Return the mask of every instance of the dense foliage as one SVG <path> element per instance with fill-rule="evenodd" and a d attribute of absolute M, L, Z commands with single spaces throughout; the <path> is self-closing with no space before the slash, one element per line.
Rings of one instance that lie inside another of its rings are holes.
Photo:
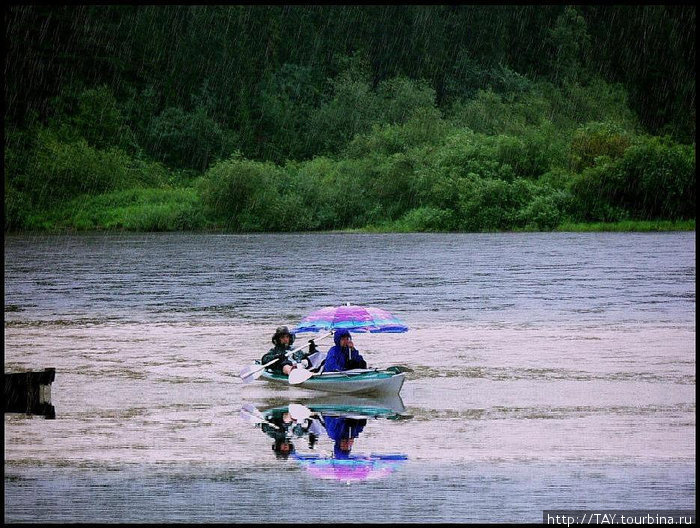
<path fill-rule="evenodd" d="M 695 219 L 695 7 L 658 6 L 164 6 L 13 6 L 6 13 L 6 28 L 5 229 L 96 229 L 171 230 L 223 228 L 235 231 L 271 231 L 363 228 L 383 230 L 547 230 L 578 223 Z"/>

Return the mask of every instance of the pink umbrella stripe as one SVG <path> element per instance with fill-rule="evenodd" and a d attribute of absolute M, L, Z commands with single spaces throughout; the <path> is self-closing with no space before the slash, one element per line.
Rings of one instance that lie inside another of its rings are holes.
<path fill-rule="evenodd" d="M 295 333 L 324 330 L 346 329 L 358 332 L 404 332 L 409 329 L 399 318 L 387 311 L 377 308 L 358 306 L 324 307 L 311 313 L 300 322 L 295 329 Z"/>

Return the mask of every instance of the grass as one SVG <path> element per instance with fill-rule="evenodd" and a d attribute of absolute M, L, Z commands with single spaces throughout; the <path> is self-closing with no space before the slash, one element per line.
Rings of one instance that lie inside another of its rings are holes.
<path fill-rule="evenodd" d="M 33 214 L 28 218 L 27 229 L 32 230 L 63 231 L 68 230 L 85 231 L 102 230 L 153 231 L 185 231 L 206 229 L 208 225 L 201 209 L 201 202 L 194 188 L 165 189 L 161 188 L 144 188 L 112 192 L 96 196 L 82 196 L 47 211 Z"/>
<path fill-rule="evenodd" d="M 675 231 L 695 231 L 695 220 L 664 220 L 642 221 L 628 220 L 616 222 L 597 222 L 583 223 L 565 222 L 556 227 L 553 231 L 564 232 L 652 232 Z M 446 231 L 427 229 L 413 229 L 400 221 L 369 225 L 360 229 L 345 230 L 351 232 L 378 233 L 438 232 L 450 232 Z M 509 230 L 503 232 L 541 232 L 542 230 L 532 227 Z M 494 230 L 484 230 L 483 232 L 495 233 L 500 231 Z"/>
<path fill-rule="evenodd" d="M 140 188 L 117 191 L 95 196 L 84 195 L 45 211 L 35 211 L 28 216 L 24 231 L 128 231 L 143 232 L 166 231 L 226 231 L 207 217 L 196 187 L 177 188 Z M 689 220 L 665 220 L 639 221 L 631 220 L 608 223 L 599 222 L 587 223 L 564 222 L 554 230 L 561 232 L 648 232 L 671 231 L 695 231 L 695 219 Z M 415 215 L 397 220 L 380 222 L 363 227 L 338 230 L 344 232 L 377 233 L 443 232 L 439 229 L 431 229 L 431 222 L 422 221 L 424 216 Z M 528 231 L 531 229 L 520 229 L 516 231 Z"/>
<path fill-rule="evenodd" d="M 643 221 L 627 220 L 618 222 L 606 223 L 601 222 L 593 223 L 564 223 L 557 227 L 555 231 L 574 232 L 645 232 L 668 231 L 695 231 L 695 220 L 663 220 Z"/>

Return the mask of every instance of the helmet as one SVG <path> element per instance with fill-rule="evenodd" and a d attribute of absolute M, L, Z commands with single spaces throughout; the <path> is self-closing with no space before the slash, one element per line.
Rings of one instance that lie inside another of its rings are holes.
<path fill-rule="evenodd" d="M 290 346 L 294 341 L 294 336 L 289 330 L 287 326 L 279 326 L 276 330 L 272 338 L 272 343 L 279 346 L 279 339 L 284 335 L 290 336 Z"/>

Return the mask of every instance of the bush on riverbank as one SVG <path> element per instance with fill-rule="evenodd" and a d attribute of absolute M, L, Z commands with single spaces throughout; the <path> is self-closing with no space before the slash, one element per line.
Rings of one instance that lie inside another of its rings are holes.
<path fill-rule="evenodd" d="M 642 220 L 663 219 L 689 219 L 695 217 L 695 180 L 696 168 L 694 147 L 675 144 L 667 138 L 640 137 L 616 159 L 606 155 L 597 157 L 594 164 L 575 176 L 571 184 L 574 212 L 572 217 L 585 221 L 616 221 L 630 219 Z"/>
<path fill-rule="evenodd" d="M 187 150 L 173 150 L 173 157 L 154 161 L 130 140 L 140 135 L 131 133 L 110 95 L 95 90 L 78 99 L 76 115 L 62 115 L 48 126 L 36 124 L 21 131 L 12 129 L 6 138 L 5 229 L 80 229 L 174 230 L 221 229 L 232 231 L 291 231 L 357 229 L 427 231 L 549 230 L 582 222 L 694 219 L 695 201 L 695 146 L 639 133 L 620 87 L 599 82 L 561 86 L 510 79 L 511 92 L 477 91 L 471 99 L 458 100 L 446 110 L 439 109 L 429 86 L 400 77 L 383 82 L 374 91 L 368 81 L 342 77 L 335 86 L 336 94 L 317 109 L 340 128 L 323 142 L 326 155 L 304 160 L 278 162 L 249 159 L 239 152 L 219 159 L 205 157 L 214 149 L 219 157 L 229 133 L 216 128 L 201 108 L 195 121 L 216 134 L 203 136 L 194 165 L 184 162 Z M 198 127 L 183 126 L 188 116 L 178 113 L 167 124 L 163 113 L 151 124 L 162 133 L 147 137 L 178 143 Z M 106 104 L 106 124 L 91 126 L 85 117 L 97 100 Z M 173 168 L 177 165 L 209 166 L 204 172 Z M 365 106 L 358 115 L 350 101 L 359 98 Z M 372 114 L 370 121 L 362 121 L 363 112 Z"/>
<path fill-rule="evenodd" d="M 99 230 L 155 231 L 185 231 L 206 229 L 209 225 L 201 210 L 201 202 L 194 188 L 166 189 L 149 189 L 132 189 L 107 193 L 96 196 L 84 195 L 41 212 L 29 214 L 23 225 L 24 230 L 76 230 L 80 231 Z"/>

